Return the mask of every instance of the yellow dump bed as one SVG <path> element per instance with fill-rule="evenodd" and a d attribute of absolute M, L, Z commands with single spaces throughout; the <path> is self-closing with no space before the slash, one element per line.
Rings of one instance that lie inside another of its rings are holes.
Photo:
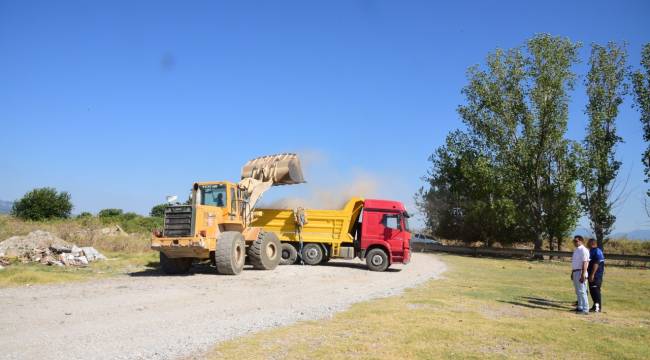
<path fill-rule="evenodd" d="M 352 198 L 347 203 L 342 210 L 329 210 L 305 209 L 305 213 L 307 222 L 302 229 L 301 236 L 303 242 L 314 242 L 330 244 L 337 248 L 341 243 L 353 243 L 353 237 L 351 234 L 363 207 L 363 199 L 359 198 Z M 261 227 L 266 231 L 274 232 L 278 236 L 281 241 L 299 241 L 297 234 L 297 228 L 294 215 L 294 209 L 256 209 L 262 214 L 254 219 L 251 225 Z"/>

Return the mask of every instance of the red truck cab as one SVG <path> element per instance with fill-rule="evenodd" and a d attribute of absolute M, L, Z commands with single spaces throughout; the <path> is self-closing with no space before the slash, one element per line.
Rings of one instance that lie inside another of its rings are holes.
<path fill-rule="evenodd" d="M 397 263 L 407 264 L 410 260 L 410 243 L 411 235 L 408 225 L 408 214 L 403 204 L 397 201 L 370 199 L 364 201 L 363 211 L 359 220 L 360 228 L 356 234 L 361 235 L 357 239 L 360 259 L 365 259 L 370 270 L 383 271 L 392 264 Z"/>

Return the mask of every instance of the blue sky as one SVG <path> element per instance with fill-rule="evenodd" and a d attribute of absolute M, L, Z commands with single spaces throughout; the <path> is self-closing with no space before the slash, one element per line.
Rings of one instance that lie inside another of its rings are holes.
<path fill-rule="evenodd" d="M 631 64 L 638 67 L 641 44 L 650 41 L 649 1 L 541 1 L 466 2 L 400 1 L 136 1 L 0 1 L 0 199 L 13 200 L 35 187 L 50 186 L 71 192 L 76 212 L 112 207 L 144 213 L 168 194 L 185 195 L 194 180 L 237 179 L 241 165 L 250 158 L 269 153 L 296 151 L 304 155 L 308 185 L 271 189 L 265 201 L 288 197 L 312 196 L 317 189 L 328 188 L 328 194 L 357 192 L 405 201 L 409 207 L 426 171 L 429 154 L 442 143 L 448 131 L 461 126 L 456 109 L 463 101 L 460 90 L 466 84 L 465 69 L 482 61 L 490 50 L 517 46 L 538 32 L 566 36 L 585 45 L 581 52 L 584 62 L 574 69 L 583 76 L 590 42 L 627 41 Z M 649 227 L 643 208 L 644 185 L 640 157 L 643 147 L 639 117 L 628 98 L 621 108 L 619 131 L 625 142 L 618 149 L 624 163 L 620 181 L 628 183 L 626 201 L 617 209 L 616 232 Z M 572 96 L 569 137 L 581 140 L 586 123 L 584 88 L 579 85 Z"/>

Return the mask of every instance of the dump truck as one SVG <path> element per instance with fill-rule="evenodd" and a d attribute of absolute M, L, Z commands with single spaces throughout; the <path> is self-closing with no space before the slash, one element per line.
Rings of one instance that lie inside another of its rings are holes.
<path fill-rule="evenodd" d="M 258 209 L 251 226 L 260 227 L 266 233 L 273 233 L 281 242 L 281 264 L 285 265 L 300 262 L 309 265 L 324 264 L 332 258 L 352 259 L 357 257 L 365 261 L 369 270 L 376 271 L 385 271 L 390 265 L 399 263 L 406 264 L 410 261 L 410 231 L 408 227 L 408 214 L 403 204 L 399 201 L 353 198 L 340 210 L 292 209 Z"/>
<path fill-rule="evenodd" d="M 274 233 L 265 231 L 260 227 L 251 224 L 255 214 L 255 206 L 264 193 L 273 186 L 304 183 L 301 165 L 296 154 L 284 153 L 252 159 L 243 166 L 239 182 L 220 181 L 196 182 L 192 186 L 190 198 L 186 204 L 171 204 L 165 208 L 163 229 L 154 231 L 151 241 L 151 248 L 159 252 L 161 269 L 168 274 L 180 274 L 188 272 L 194 261 L 210 260 L 220 274 L 236 275 L 241 272 L 247 260 L 254 268 L 264 270 L 273 270 L 280 262 L 281 243 Z"/>

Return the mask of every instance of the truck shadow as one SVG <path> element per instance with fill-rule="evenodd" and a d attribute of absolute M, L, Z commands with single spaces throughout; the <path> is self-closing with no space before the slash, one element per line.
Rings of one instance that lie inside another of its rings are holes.
<path fill-rule="evenodd" d="M 161 269 L 158 261 L 153 261 L 146 264 L 144 269 L 128 273 L 127 275 L 133 277 L 158 277 L 162 276 L 166 277 L 173 276 L 177 276 L 181 277 L 186 276 L 190 276 L 198 274 L 207 274 L 218 275 L 216 269 L 208 263 L 197 263 L 193 264 L 188 273 L 175 275 L 165 274 Z M 318 265 L 318 266 L 342 268 L 349 268 L 366 271 L 369 271 L 366 264 L 340 262 L 329 262 L 329 263 Z M 266 271 L 264 270 L 255 270 L 251 265 L 246 265 L 243 271 Z M 402 269 L 390 268 L 384 272 L 400 272 Z M 299 264 L 295 264 L 293 265 L 286 265 L 289 266 L 302 266 Z M 302 265 L 306 267 L 310 265 Z"/>
<path fill-rule="evenodd" d="M 364 264 L 355 263 L 343 262 L 328 262 L 328 263 L 317 265 L 319 266 L 330 267 L 347 268 L 351 268 L 360 270 L 369 271 L 367 266 Z M 400 272 L 401 270 L 402 269 L 393 268 L 389 268 L 384 272 Z"/>
<path fill-rule="evenodd" d="M 520 306 L 528 308 L 549 310 L 564 311 L 572 310 L 575 307 L 571 306 L 571 301 L 561 301 L 557 300 L 526 296 L 522 296 L 514 300 L 496 300 L 499 302 Z"/>

